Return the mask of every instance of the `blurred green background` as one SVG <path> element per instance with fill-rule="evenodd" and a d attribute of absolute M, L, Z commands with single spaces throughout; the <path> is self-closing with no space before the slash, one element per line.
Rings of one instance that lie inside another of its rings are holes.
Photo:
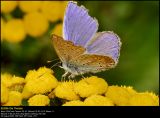
<path fill-rule="evenodd" d="M 77 3 L 84 5 L 89 10 L 89 14 L 97 19 L 99 23 L 99 31 L 113 31 L 119 35 L 122 41 L 122 45 L 119 62 L 116 68 L 103 72 L 94 75 L 105 78 L 110 85 L 126 85 L 133 86 L 136 90 L 141 91 L 152 91 L 159 94 L 159 6 L 158 1 L 148 2 L 143 1 L 139 2 L 124 1 L 86 1 Z M 2 73 L 5 72 L 25 77 L 27 71 L 33 69 L 37 69 L 42 66 L 51 67 L 55 62 L 47 64 L 47 61 L 58 58 L 55 52 L 50 39 L 50 29 L 46 34 L 36 39 L 28 35 L 25 40 L 17 44 L 10 43 L 6 41 L 1 41 L 1 69 Z M 59 79 L 64 72 L 64 70 L 57 67 L 52 68 L 55 72 L 57 78 Z M 18 8 L 11 13 L 16 17 L 21 17 L 21 14 Z M 58 20 L 60 21 L 50 23 L 49 29 L 54 28 L 55 24 L 62 22 L 62 20 Z"/>

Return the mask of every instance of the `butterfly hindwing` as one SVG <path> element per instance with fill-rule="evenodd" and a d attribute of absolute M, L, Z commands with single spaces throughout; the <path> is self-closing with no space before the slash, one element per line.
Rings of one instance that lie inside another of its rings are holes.
<path fill-rule="evenodd" d="M 114 67 L 115 65 L 115 61 L 111 58 L 107 56 L 95 55 L 84 54 L 80 56 L 79 57 L 72 60 L 69 62 L 71 63 L 77 67 L 77 71 L 82 74 L 87 73 L 89 72 L 94 73 L 106 70 Z"/>
<path fill-rule="evenodd" d="M 88 54 L 92 54 L 99 55 L 108 56 L 114 59 L 117 64 L 120 53 L 120 49 L 121 45 L 120 38 L 114 33 L 110 31 L 106 31 L 104 32 L 98 32 L 90 42 L 89 41 L 86 47 L 86 53 Z"/>

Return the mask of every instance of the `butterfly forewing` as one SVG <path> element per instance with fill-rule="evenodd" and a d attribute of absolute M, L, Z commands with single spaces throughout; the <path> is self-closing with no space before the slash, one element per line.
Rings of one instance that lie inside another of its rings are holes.
<path fill-rule="evenodd" d="M 61 60 L 63 62 L 67 62 L 71 60 L 72 59 L 77 57 L 85 52 L 85 49 L 83 47 L 79 46 L 75 46 L 71 41 L 67 41 L 65 40 L 61 37 L 56 35 L 52 35 L 52 41 L 57 54 Z"/>
<path fill-rule="evenodd" d="M 69 2 L 68 4 L 64 18 L 63 29 L 63 36 L 64 40 L 68 40 L 73 42 L 76 45 L 84 46 L 94 35 L 97 32 L 98 28 L 98 24 L 97 20 L 93 19 L 90 15 L 89 17 L 88 11 L 85 7 L 81 6 L 77 6 L 77 3 L 73 2 Z"/>

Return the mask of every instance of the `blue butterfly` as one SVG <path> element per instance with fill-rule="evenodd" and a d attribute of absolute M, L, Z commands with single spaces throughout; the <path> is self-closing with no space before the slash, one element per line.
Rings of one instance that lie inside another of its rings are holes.
<path fill-rule="evenodd" d="M 120 39 L 117 34 L 113 33 L 115 32 L 109 31 L 97 32 L 98 28 L 98 23 L 96 19 L 91 17 L 88 13 L 88 10 L 83 6 L 78 6 L 76 2 L 69 2 L 65 13 L 63 25 L 63 38 L 59 36 L 55 35 L 53 35 L 52 39 L 55 50 L 62 63 L 62 68 L 66 71 L 63 77 L 65 77 L 69 74 L 70 74 L 69 78 L 73 78 L 77 75 L 82 75 L 86 73 L 95 73 L 109 69 L 114 67 L 117 65 L 120 54 L 120 50 L 121 44 Z"/>

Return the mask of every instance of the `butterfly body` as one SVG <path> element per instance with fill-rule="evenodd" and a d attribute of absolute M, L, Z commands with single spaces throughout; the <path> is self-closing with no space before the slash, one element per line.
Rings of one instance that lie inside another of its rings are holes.
<path fill-rule="evenodd" d="M 86 73 L 95 73 L 107 70 L 111 68 L 115 67 L 118 62 L 119 55 L 120 49 L 121 44 L 120 39 L 116 34 L 110 31 L 98 32 L 97 34 L 98 24 L 97 20 L 94 19 L 88 15 L 88 11 L 82 6 L 80 7 L 74 2 L 69 2 L 67 7 L 66 12 L 64 19 L 63 30 L 63 37 L 58 36 L 53 34 L 52 41 L 56 52 L 62 63 L 62 68 L 67 72 L 62 76 L 66 77 L 69 73 L 71 78 L 72 78 L 77 75 L 82 75 Z"/>

